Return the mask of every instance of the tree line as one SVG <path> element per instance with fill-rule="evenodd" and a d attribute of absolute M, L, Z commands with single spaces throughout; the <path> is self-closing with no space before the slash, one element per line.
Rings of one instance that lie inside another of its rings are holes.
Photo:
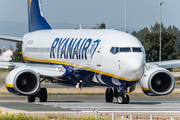
<path fill-rule="evenodd" d="M 131 34 L 135 36 L 136 38 L 140 40 L 140 41 L 143 45 L 145 49 L 146 53 L 146 61 L 149 62 L 159 61 L 159 53 L 160 29 L 160 24 L 156 22 L 153 27 L 152 24 L 150 30 L 146 27 L 136 32 L 137 31 L 133 31 Z M 167 29 L 162 23 L 161 28 L 162 32 L 161 33 L 161 60 L 163 61 L 168 60 L 172 60 L 179 59 L 180 47 L 180 30 L 176 27 L 174 25 L 172 26 L 167 27 Z"/>

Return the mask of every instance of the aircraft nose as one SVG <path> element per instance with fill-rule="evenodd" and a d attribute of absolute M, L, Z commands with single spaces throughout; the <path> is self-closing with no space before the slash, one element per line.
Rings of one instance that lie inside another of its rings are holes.
<path fill-rule="evenodd" d="M 133 62 L 131 62 L 130 66 L 133 72 L 134 70 L 135 72 L 138 71 L 139 71 L 139 70 L 143 65 L 143 59 L 139 58 L 135 58 L 134 57 Z"/>
<path fill-rule="evenodd" d="M 138 54 L 136 55 L 132 55 L 128 56 L 127 60 L 125 61 L 128 68 L 133 72 L 137 72 L 142 68 L 144 63 L 144 59 L 142 54 Z"/>

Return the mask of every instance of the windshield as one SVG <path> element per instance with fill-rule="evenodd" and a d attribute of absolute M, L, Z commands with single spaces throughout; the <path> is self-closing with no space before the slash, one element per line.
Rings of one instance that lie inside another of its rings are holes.
<path fill-rule="evenodd" d="M 132 48 L 133 52 L 142 52 L 141 48 L 137 47 L 134 47 Z"/>
<path fill-rule="evenodd" d="M 120 48 L 120 52 L 131 52 L 131 48 L 129 47 L 123 47 L 125 48 Z"/>

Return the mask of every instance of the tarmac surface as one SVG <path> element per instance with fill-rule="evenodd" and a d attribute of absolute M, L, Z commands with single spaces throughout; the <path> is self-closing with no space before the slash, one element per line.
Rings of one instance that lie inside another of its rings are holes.
<path fill-rule="evenodd" d="M 0 110 L 5 111 L 2 109 L 8 109 L 9 112 L 20 111 L 24 112 L 49 111 L 84 111 L 84 112 L 96 110 L 101 111 L 180 111 L 180 98 L 176 97 L 133 97 L 131 98 L 131 102 L 128 104 L 118 104 L 114 98 L 114 102 L 110 103 L 106 103 L 104 99 L 104 97 L 50 97 L 48 98 L 48 102 L 40 102 L 37 98 L 35 103 L 28 103 L 26 99 L 26 97 L 0 97 Z"/>
<path fill-rule="evenodd" d="M 82 96 L 77 97 L 65 96 L 61 95 L 59 98 L 58 96 L 52 97 L 48 97 L 48 101 L 46 102 L 39 102 L 38 98 L 37 97 L 36 102 L 32 103 L 28 103 L 27 101 L 27 97 L 22 96 L 18 96 L 0 97 L 0 110 L 2 110 L 5 114 L 7 110 L 10 113 L 17 113 L 21 112 L 26 113 L 59 113 L 57 114 L 64 112 L 62 113 L 76 112 L 74 113 L 81 112 L 82 115 L 84 111 L 85 112 L 91 113 L 96 110 L 104 112 L 109 111 L 117 111 L 122 113 L 123 112 L 131 112 L 135 114 L 134 112 L 138 112 L 139 115 L 144 114 L 146 114 L 143 112 L 163 112 L 163 116 L 168 115 L 167 112 L 171 115 L 173 114 L 179 117 L 180 117 L 180 98 L 178 97 L 131 97 L 130 99 L 130 103 L 128 104 L 118 104 L 116 98 L 113 99 L 115 100 L 111 103 L 106 103 L 104 97 L 90 97 L 92 96 L 80 97 Z M 41 86 L 47 88 L 67 88 L 67 87 L 51 84 L 45 84 Z M 180 88 L 180 85 L 176 85 L 175 88 Z M 149 115 L 151 113 L 149 113 L 145 115 Z"/>

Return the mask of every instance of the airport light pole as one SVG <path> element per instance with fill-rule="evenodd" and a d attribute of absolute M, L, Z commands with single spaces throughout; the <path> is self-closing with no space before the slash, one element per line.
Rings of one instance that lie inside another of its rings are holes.
<path fill-rule="evenodd" d="M 161 15 L 162 7 L 161 9 L 162 4 L 165 4 L 165 2 L 160 2 L 159 6 L 160 4 L 160 40 L 159 53 L 159 61 L 161 61 Z"/>
<path fill-rule="evenodd" d="M 125 19 L 124 28 L 124 32 L 128 31 L 126 29 L 126 0 L 125 1 Z"/>

